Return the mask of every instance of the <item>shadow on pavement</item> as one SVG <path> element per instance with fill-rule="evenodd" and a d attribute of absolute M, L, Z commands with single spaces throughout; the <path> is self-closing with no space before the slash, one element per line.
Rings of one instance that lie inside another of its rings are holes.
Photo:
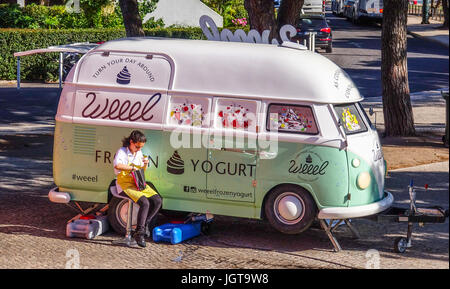
<path fill-rule="evenodd" d="M 8 88 L 0 88 L 0 107 L 2 108 L 0 112 L 0 125 L 8 125 L 14 123 L 22 123 L 45 124 L 54 123 L 54 117 L 56 113 L 61 90 L 58 88 L 23 88 L 19 89 L 7 87 Z"/>

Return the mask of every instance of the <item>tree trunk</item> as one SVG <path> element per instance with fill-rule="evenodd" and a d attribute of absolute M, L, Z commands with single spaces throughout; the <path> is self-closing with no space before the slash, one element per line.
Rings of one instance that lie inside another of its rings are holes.
<path fill-rule="evenodd" d="M 283 25 L 288 24 L 293 25 L 295 28 L 298 23 L 300 13 L 304 3 L 304 0 L 283 0 L 280 5 L 279 12 L 278 10 L 277 23 L 278 27 L 282 27 Z"/>
<path fill-rule="evenodd" d="M 278 11 L 277 22 L 277 32 L 279 32 L 280 28 L 284 25 L 289 24 L 295 27 L 297 27 L 298 22 L 301 9 L 304 3 L 304 0 L 283 0 L 280 5 L 280 7 Z M 281 42 L 281 39 L 278 40 Z M 279 35 L 279 33 L 276 34 Z"/>
<path fill-rule="evenodd" d="M 449 27 L 449 0 L 443 0 L 442 3 L 444 15 L 444 22 L 443 26 L 448 29 Z"/>
<path fill-rule="evenodd" d="M 248 13 L 248 18 L 249 24 L 251 29 L 255 29 L 261 34 L 265 30 L 270 30 L 269 40 L 270 39 L 276 38 L 277 32 L 277 26 L 275 20 L 274 7 L 273 0 L 244 0 L 244 6 Z"/>
<path fill-rule="evenodd" d="M 139 14 L 138 5 L 137 0 L 119 0 L 119 3 L 122 13 L 127 37 L 141 37 L 145 36 L 142 24 L 142 20 Z"/>
<path fill-rule="evenodd" d="M 383 107 L 386 136 L 410 136 L 415 134 L 414 124 L 408 79 L 407 60 L 407 22 L 408 0 L 384 0 L 384 10 L 381 41 L 382 43 L 382 53 L 381 70 L 383 101 Z"/>

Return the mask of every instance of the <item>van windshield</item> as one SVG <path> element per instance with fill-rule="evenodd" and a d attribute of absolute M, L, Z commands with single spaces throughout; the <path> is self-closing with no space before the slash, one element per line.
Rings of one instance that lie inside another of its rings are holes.
<path fill-rule="evenodd" d="M 342 125 L 346 134 L 352 134 L 359 133 L 367 131 L 367 128 L 355 104 L 344 104 L 342 105 L 335 105 L 334 107 L 340 122 Z"/>

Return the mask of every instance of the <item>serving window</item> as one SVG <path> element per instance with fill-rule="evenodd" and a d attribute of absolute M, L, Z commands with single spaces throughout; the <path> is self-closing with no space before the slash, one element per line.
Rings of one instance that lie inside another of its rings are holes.
<path fill-rule="evenodd" d="M 183 97 L 173 97 L 172 95 L 169 107 L 168 120 L 168 124 L 175 125 L 184 126 L 199 127 L 208 127 L 208 119 L 207 119 L 209 110 L 210 102 L 209 98 Z"/>
<path fill-rule="evenodd" d="M 218 99 L 216 105 L 214 122 L 216 128 L 229 129 L 248 131 L 256 131 L 257 121 L 258 101 L 245 100 L 223 99 Z"/>
<path fill-rule="evenodd" d="M 268 110 L 268 114 L 267 125 L 266 127 L 268 131 L 275 131 L 291 133 L 312 134 L 318 134 L 318 129 L 314 115 L 311 107 L 307 106 L 296 105 L 276 104 L 270 104 Z"/>

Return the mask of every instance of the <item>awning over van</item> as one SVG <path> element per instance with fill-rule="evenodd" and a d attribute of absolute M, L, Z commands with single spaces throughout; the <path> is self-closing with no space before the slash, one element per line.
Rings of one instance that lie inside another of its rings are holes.
<path fill-rule="evenodd" d="M 14 57 L 17 57 L 17 88 L 20 89 L 20 57 L 29 55 L 45 53 L 52 52 L 60 52 L 59 63 L 59 83 L 60 89 L 62 86 L 62 75 L 63 57 L 64 53 L 75 53 L 84 54 L 88 52 L 98 46 L 100 44 L 94 43 L 83 42 L 85 43 L 78 43 L 68 44 L 56 46 L 52 46 L 45 48 L 36 49 L 14 53 Z"/>

